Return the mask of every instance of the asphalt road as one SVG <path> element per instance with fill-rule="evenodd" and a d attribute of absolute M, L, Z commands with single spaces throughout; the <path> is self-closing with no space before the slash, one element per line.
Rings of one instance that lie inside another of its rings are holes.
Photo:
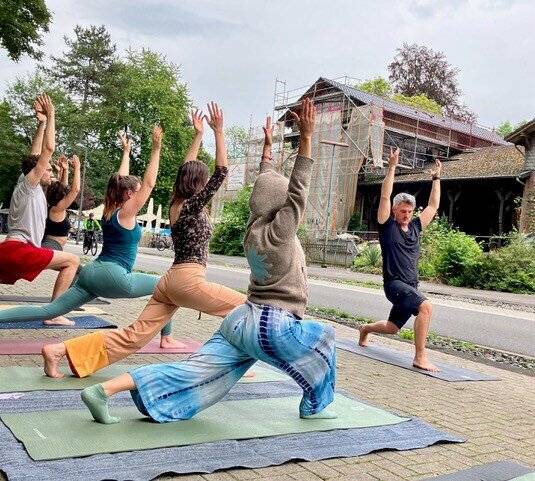
<path fill-rule="evenodd" d="M 535 357 L 535 313 L 490 307 L 464 302 L 431 298 L 434 308 L 431 329 L 438 334 L 448 336 L 482 345 Z M 309 305 L 336 308 L 353 314 L 379 320 L 387 318 L 391 305 L 386 299 L 382 290 L 345 285 L 327 281 L 309 279 Z M 208 280 L 234 288 L 247 289 L 249 274 L 246 269 L 210 265 L 207 272 Z M 164 273 L 173 261 L 169 258 L 139 253 L 137 259 L 135 269 Z M 79 254 L 81 253 L 80 246 L 69 245 L 67 250 Z M 413 326 L 410 320 L 406 327 Z"/>

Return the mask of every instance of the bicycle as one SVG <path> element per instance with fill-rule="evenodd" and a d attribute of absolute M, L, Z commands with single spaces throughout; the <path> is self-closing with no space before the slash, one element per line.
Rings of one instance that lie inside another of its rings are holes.
<path fill-rule="evenodd" d="M 83 255 L 87 255 L 90 250 L 92 256 L 95 256 L 97 254 L 98 246 L 98 242 L 97 237 L 93 231 L 84 231 L 83 251 Z"/>
<path fill-rule="evenodd" d="M 171 248 L 172 244 L 171 239 L 169 236 L 165 236 L 159 235 L 158 239 L 156 241 L 156 247 L 159 251 L 163 251 L 167 248 Z"/>

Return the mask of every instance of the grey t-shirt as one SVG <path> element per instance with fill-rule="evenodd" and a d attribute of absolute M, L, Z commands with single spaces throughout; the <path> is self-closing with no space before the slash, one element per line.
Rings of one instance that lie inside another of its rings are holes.
<path fill-rule="evenodd" d="M 24 175 L 21 175 L 15 188 L 11 198 L 8 220 L 8 238 L 20 239 L 30 243 L 40 248 L 45 229 L 47 214 L 47 201 L 43 189 L 39 183 L 36 187 L 32 187 Z"/>

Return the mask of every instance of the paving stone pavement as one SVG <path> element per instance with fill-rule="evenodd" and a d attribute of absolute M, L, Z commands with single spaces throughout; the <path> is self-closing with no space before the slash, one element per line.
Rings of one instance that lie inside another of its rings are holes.
<path fill-rule="evenodd" d="M 309 462 L 290 462 L 283 465 L 259 469 L 234 469 L 203 475 L 162 476 L 158 479 L 189 481 L 232 481 L 241 480 L 302 481 L 325 480 L 350 481 L 411 481 L 456 471 L 489 462 L 510 459 L 535 467 L 535 378 L 477 363 L 439 352 L 432 352 L 433 359 L 498 376 L 501 381 L 449 383 L 339 350 L 337 354 L 337 387 L 346 390 L 364 400 L 403 415 L 418 416 L 438 428 L 467 438 L 467 443 L 450 445 L 446 444 L 412 451 L 386 451 L 359 457 Z M 173 334 L 206 341 L 221 322 L 218 318 L 204 315 L 199 322 L 195 311 L 181 309 L 174 315 Z M 108 314 L 104 316 L 119 325 L 127 325 L 135 319 L 145 305 L 147 298 L 114 301 L 109 305 L 100 307 Z M 20 281 L 14 286 L 0 285 L 0 294 L 29 295 L 49 295 L 56 275 L 46 272 L 32 283 Z M 44 337 L 60 337 L 65 339 L 83 334 L 78 330 L 0 330 L 0 339 L 34 339 Z M 41 365 L 40 356 L 22 355 L 0 356 L 0 366 L 26 366 Z M 177 360 L 181 355 L 132 355 L 127 362 L 139 364 Z M 392 339 L 374 337 L 373 342 L 394 347 L 399 350 L 411 350 L 411 345 Z M 338 337 L 349 338 L 356 336 L 356 330 L 325 320 L 334 326 Z"/>

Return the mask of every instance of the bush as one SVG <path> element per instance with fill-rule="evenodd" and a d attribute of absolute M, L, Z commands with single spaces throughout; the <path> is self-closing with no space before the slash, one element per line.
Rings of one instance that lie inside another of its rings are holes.
<path fill-rule="evenodd" d="M 382 271 L 382 259 L 380 247 L 377 245 L 370 244 L 365 247 L 361 254 L 356 257 L 353 262 L 353 267 L 357 270 L 362 272 L 380 274 Z"/>
<path fill-rule="evenodd" d="M 354 213 L 351 217 L 348 223 L 347 231 L 352 232 L 357 231 L 361 231 L 363 228 L 362 220 L 360 214 L 358 213 Z"/>
<path fill-rule="evenodd" d="M 473 274 L 473 287 L 490 290 L 523 293 L 531 293 L 535 292 L 535 245 L 529 243 L 527 239 L 515 233 L 509 236 L 508 242 L 506 246 L 492 251 L 485 255 L 481 263 L 477 268 L 477 272 Z"/>
<path fill-rule="evenodd" d="M 232 256 L 244 256 L 243 247 L 243 239 L 245 234 L 250 212 L 249 207 L 249 203 L 252 187 L 248 186 L 241 189 L 234 200 L 224 202 L 221 221 L 215 226 L 210 245 L 210 251 L 216 254 L 220 254 Z"/>

